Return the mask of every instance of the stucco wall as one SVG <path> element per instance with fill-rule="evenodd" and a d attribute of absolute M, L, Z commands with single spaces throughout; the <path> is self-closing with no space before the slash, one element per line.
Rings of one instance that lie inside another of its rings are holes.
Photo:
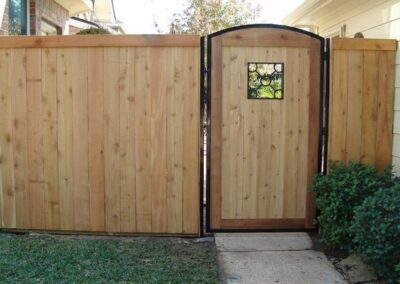
<path fill-rule="evenodd" d="M 396 39 L 400 42 L 400 1 L 398 0 L 392 0 L 378 5 L 365 11 L 355 11 L 351 14 L 346 19 L 342 19 L 334 24 L 330 21 L 322 21 L 318 23 L 320 36 L 328 36 L 345 25 L 345 37 L 353 37 L 355 33 L 360 32 L 367 38 L 389 38 Z M 400 176 L 400 50 L 400 44 L 399 44 L 396 61 L 395 102 L 394 110 L 393 149 L 393 165 L 396 173 Z M 338 19 L 340 18 L 338 14 Z"/>

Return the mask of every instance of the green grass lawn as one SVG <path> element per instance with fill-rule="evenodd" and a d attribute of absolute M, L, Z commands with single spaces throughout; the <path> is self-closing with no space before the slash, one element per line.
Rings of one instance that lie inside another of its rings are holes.
<path fill-rule="evenodd" d="M 167 238 L 115 238 L 89 239 L 85 238 L 79 239 L 72 239 L 68 237 L 55 237 L 43 235 L 33 236 L 0 233 L 0 283 L 7 283 L 218 283 L 218 275 L 217 258 L 214 244 L 210 242 L 196 243 L 189 239 Z"/>

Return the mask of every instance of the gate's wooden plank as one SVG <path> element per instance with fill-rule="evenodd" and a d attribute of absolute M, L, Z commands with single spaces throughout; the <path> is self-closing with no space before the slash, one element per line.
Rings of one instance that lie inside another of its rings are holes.
<path fill-rule="evenodd" d="M 177 48 L 169 50 L 168 59 L 168 74 L 172 77 L 168 78 L 168 82 L 173 82 L 173 84 L 167 95 L 167 141 L 168 145 L 167 152 L 167 169 L 169 177 L 168 176 L 167 191 L 167 208 L 168 224 L 167 229 L 169 233 L 177 233 L 182 231 L 183 220 L 182 201 L 183 171 L 182 167 L 183 143 L 183 134 L 182 130 L 183 124 L 183 118 L 182 114 L 183 110 L 183 106 L 182 102 L 183 98 L 183 85 L 181 82 L 184 70 L 183 69 L 182 49 Z"/>
<path fill-rule="evenodd" d="M 71 50 L 72 54 L 72 88 L 73 110 L 73 167 L 74 171 L 73 175 L 74 197 L 74 226 L 75 230 L 89 230 L 90 226 L 89 176 L 88 161 L 88 109 L 87 92 L 88 52 L 87 48 L 75 48 Z"/>
<path fill-rule="evenodd" d="M 29 182 L 31 213 L 31 225 L 33 229 L 46 229 L 45 222 L 44 185 L 44 168 L 43 161 L 44 157 L 43 140 L 42 106 L 42 76 L 41 53 L 41 49 L 26 49 L 27 63 L 27 115 L 28 127 L 27 131 L 28 135 L 28 154 L 29 176 Z"/>
<path fill-rule="evenodd" d="M 256 175 L 257 177 L 257 219 L 263 219 L 269 217 L 268 213 L 270 209 L 269 193 L 270 185 L 271 173 L 270 169 L 271 165 L 271 115 L 271 105 L 270 100 L 258 100 L 257 102 L 255 111 L 259 121 L 258 125 L 258 129 L 254 130 L 259 134 L 259 141 L 257 149 Z M 261 62 L 278 62 L 282 59 L 276 54 L 277 48 L 257 48 L 257 56 L 254 61 Z"/>
<path fill-rule="evenodd" d="M 270 182 L 271 178 L 271 171 L 270 171 L 272 163 L 271 158 L 271 111 L 271 103 L 266 101 L 264 102 L 260 102 L 256 107 L 256 112 L 260 121 L 259 125 L 258 130 L 256 130 L 259 134 L 259 145 L 257 153 L 257 200 L 257 218 L 270 218 L 270 198 L 271 186 Z"/>
<path fill-rule="evenodd" d="M 306 214 L 306 205 L 307 201 L 306 198 L 308 189 L 309 191 L 308 182 L 308 173 L 309 169 L 304 162 L 308 160 L 309 152 L 309 131 L 311 131 L 309 125 L 309 111 L 310 89 L 310 64 L 310 49 L 302 49 L 300 59 L 299 57 L 298 73 L 300 78 L 297 87 L 299 91 L 298 102 L 298 153 L 297 166 L 298 172 L 297 176 L 296 203 L 296 212 L 295 214 L 296 218 L 305 218 Z"/>
<path fill-rule="evenodd" d="M 270 214 L 271 218 L 283 218 L 283 203 L 284 181 L 284 161 L 285 139 L 285 132 L 283 131 L 285 123 L 286 115 L 285 116 L 286 110 L 284 100 L 271 100 L 271 158 L 272 162 L 269 171 L 271 171 L 271 177 L 270 184 L 271 182 L 270 207 Z M 276 57 L 281 59 L 286 66 L 286 48 L 276 49 Z"/>
<path fill-rule="evenodd" d="M 394 79 L 395 55 L 395 51 L 385 51 L 387 52 L 379 51 L 379 64 L 378 97 L 377 106 L 378 104 L 377 117 L 376 152 L 375 165 L 379 170 L 383 170 L 384 167 L 391 164 L 392 154 L 392 145 L 393 141 L 392 136 L 393 119 Z"/>
<path fill-rule="evenodd" d="M 70 49 L 57 49 L 57 83 L 58 105 L 58 159 L 59 181 L 60 205 L 60 225 L 63 230 L 74 230 L 74 217 L 73 194 L 73 131 L 72 116 L 73 112 L 72 89 L 72 74 L 71 62 L 72 58 Z"/>
<path fill-rule="evenodd" d="M 199 164 L 199 114 L 200 104 L 199 87 L 200 53 L 198 47 L 193 49 L 184 49 L 184 67 L 183 80 L 184 84 L 183 95 L 183 198 L 183 226 L 182 233 L 199 234 L 199 189 L 199 173 L 200 169 Z"/>
<path fill-rule="evenodd" d="M 105 231 L 105 182 L 104 177 L 105 173 L 104 156 L 104 129 L 103 122 L 104 100 L 104 52 L 103 48 L 88 48 L 88 121 L 89 127 L 88 131 L 89 149 L 89 156 L 90 210 L 90 229 L 93 231 Z"/>
<path fill-rule="evenodd" d="M 247 99 L 247 93 L 242 91 L 241 95 L 242 99 L 241 102 L 243 106 L 242 115 L 243 113 L 243 135 L 244 139 L 243 166 L 243 181 L 242 185 L 243 189 L 243 211 L 242 218 L 257 218 L 257 153 L 259 145 L 259 134 L 257 131 L 259 127 L 259 118 L 256 112 L 258 100 L 251 99 Z M 240 75 L 238 79 L 240 85 L 247 86 L 247 68 L 247 64 L 236 64 L 232 66 L 236 69 L 235 73 Z M 257 56 L 257 49 L 246 49 L 242 48 L 240 49 L 236 49 L 240 57 L 249 58 L 247 57 Z"/>
<path fill-rule="evenodd" d="M 374 164 L 376 156 L 375 148 L 376 146 L 376 134 L 378 102 L 378 88 L 379 68 L 375 68 L 379 65 L 379 51 L 364 51 L 364 77 L 363 81 L 364 86 L 363 107 L 363 114 L 361 143 L 361 163 Z"/>
<path fill-rule="evenodd" d="M 265 28 L 261 30 L 260 28 L 250 28 L 246 29 L 238 30 L 221 35 L 222 41 L 223 46 L 250 47 L 291 47 L 295 48 L 306 47 L 310 45 L 310 43 L 313 39 L 306 35 L 292 31 L 272 28 Z"/>
<path fill-rule="evenodd" d="M 105 48 L 104 51 L 104 148 L 105 170 L 105 201 L 106 231 L 113 232 L 120 232 L 120 216 L 121 212 L 120 201 L 120 140 L 120 107 L 119 78 L 119 63 L 120 57 L 118 48 Z"/>
<path fill-rule="evenodd" d="M 57 99 L 57 49 L 42 49 L 42 72 L 43 76 L 42 81 L 42 102 L 43 106 L 42 117 L 43 122 L 44 166 L 45 205 L 46 225 L 46 229 L 56 230 L 60 229 L 59 183 L 58 174 L 58 140 Z"/>
<path fill-rule="evenodd" d="M 328 159 L 332 161 L 338 160 L 345 161 L 346 155 L 346 136 L 347 114 L 348 82 L 348 51 L 334 51 L 333 54 L 332 88 L 331 93 L 332 93 L 330 105 L 330 119 L 329 136 Z"/>
<path fill-rule="evenodd" d="M 13 139 L 12 134 L 12 120 L 11 85 L 11 63 L 11 50 L 3 49 L 0 52 L 0 183 L 0 191 L 1 211 L 0 215 L 2 218 L 1 223 L 1 227 L 6 228 L 13 228 L 16 226 L 15 205 L 15 199 L 13 169 L 13 147 L 12 143 Z"/>
<path fill-rule="evenodd" d="M 150 71 L 157 79 L 152 81 L 150 88 L 151 96 L 151 177 L 152 214 L 152 232 L 167 232 L 167 183 L 165 174 L 167 170 L 166 159 L 166 127 L 167 129 L 166 104 L 167 100 L 165 87 L 167 83 L 166 72 L 167 68 L 165 61 L 167 54 L 167 49 L 152 48 L 150 52 Z M 180 74 L 179 81 L 183 81 L 182 74 Z M 176 204 L 174 206 L 180 206 Z"/>
<path fill-rule="evenodd" d="M 135 191 L 135 182 L 134 175 L 135 171 L 134 154 L 134 145 L 131 144 L 134 137 L 134 121 L 132 117 L 134 114 L 132 108 L 133 102 L 133 98 L 131 97 L 130 82 L 133 78 L 134 70 L 134 51 L 127 48 L 121 48 L 120 51 L 119 89 L 120 93 L 120 132 L 121 154 L 120 162 L 121 164 L 121 176 L 120 180 L 121 184 L 121 232 L 132 232 L 136 231 L 135 221 Z"/>
<path fill-rule="evenodd" d="M 9 74 L 13 74 L 12 87 L 12 91 L 10 94 L 12 98 L 13 128 L 13 149 L 14 169 L 15 191 L 16 227 L 19 228 L 30 228 L 31 224 L 30 215 L 30 202 L 28 182 L 28 158 L 27 135 L 27 110 L 26 73 L 26 53 L 25 49 L 12 49 L 11 54 L 12 60 L 11 64 L 12 70 Z M 0 77 L 4 76 L 2 75 L 0 70 Z"/>
<path fill-rule="evenodd" d="M 237 174 L 234 170 L 244 164 L 241 156 L 239 160 L 231 157 L 237 152 L 236 148 L 237 144 L 231 142 L 232 137 L 234 139 L 242 140 L 243 134 L 239 133 L 233 134 L 232 131 L 238 130 L 237 117 L 234 118 L 230 116 L 238 110 L 238 102 L 241 98 L 235 90 L 239 89 L 238 75 L 236 70 L 231 70 L 231 66 L 239 60 L 238 55 L 234 49 L 228 47 L 223 49 L 222 60 L 222 87 L 224 99 L 221 116 L 222 120 L 221 126 L 222 144 L 221 155 L 222 159 L 221 178 L 221 193 L 223 197 L 221 201 L 221 218 L 224 219 L 234 218 L 235 212 L 242 209 L 242 197 L 238 198 L 234 195 L 241 193 L 241 187 L 238 183 L 233 183 L 232 181 L 238 178 Z M 240 180 L 240 185 L 243 183 Z"/>
<path fill-rule="evenodd" d="M 360 161 L 361 157 L 361 139 L 363 103 L 363 75 L 364 71 L 363 64 L 363 51 L 348 51 L 348 82 L 349 82 L 347 91 L 348 95 L 347 97 L 348 103 L 346 113 L 347 111 L 347 122 L 346 145 L 346 153 L 345 155 L 347 163 L 351 161 L 356 162 Z"/>
<path fill-rule="evenodd" d="M 151 198 L 151 177 L 150 173 L 151 169 L 151 104 L 150 87 L 152 80 L 150 70 L 150 48 L 137 48 L 136 53 L 134 81 L 135 83 L 135 119 L 136 141 L 135 147 L 136 163 L 136 223 L 138 232 L 151 232 L 152 227 L 151 220 L 152 211 Z"/>
<path fill-rule="evenodd" d="M 225 86 L 223 86 L 223 107 L 228 103 L 227 114 L 227 121 L 223 121 L 224 124 L 229 126 L 229 138 L 228 143 L 222 145 L 222 152 L 226 151 L 225 147 L 229 145 L 227 149 L 229 154 L 231 155 L 231 161 L 223 164 L 222 169 L 229 167 L 229 182 L 227 185 L 227 189 L 230 193 L 230 198 L 228 206 L 232 208 L 230 215 L 230 218 L 242 218 L 243 214 L 243 170 L 244 162 L 243 158 L 244 154 L 244 123 L 243 106 L 247 99 L 247 85 L 243 80 L 247 81 L 246 74 L 236 69 L 231 69 L 232 64 L 245 65 L 245 59 L 241 53 L 237 53 L 238 48 L 223 48 L 223 50 L 231 50 L 230 57 L 226 63 L 225 69 L 222 70 L 222 75 L 223 77 L 225 72 L 229 72 L 230 89 L 225 90 Z M 224 177 L 224 171 L 222 174 L 222 180 Z M 223 108 L 222 112 L 224 115 L 225 110 Z M 221 141 L 224 143 L 224 137 Z M 223 193 L 224 198 L 222 200 L 226 199 Z M 229 94 L 224 92 L 231 92 Z"/>
<path fill-rule="evenodd" d="M 298 173 L 298 169 L 297 167 L 299 143 L 298 139 L 299 125 L 299 108 L 298 108 L 300 92 L 300 83 L 302 79 L 302 73 L 298 67 L 300 64 L 300 58 L 303 56 L 302 49 L 287 49 L 286 56 L 285 74 L 287 79 L 284 83 L 285 87 L 284 93 L 285 123 L 283 128 L 285 132 L 284 165 L 284 185 L 283 198 L 284 202 L 283 215 L 284 218 L 296 218 L 296 198 L 299 190 L 297 182 Z"/>

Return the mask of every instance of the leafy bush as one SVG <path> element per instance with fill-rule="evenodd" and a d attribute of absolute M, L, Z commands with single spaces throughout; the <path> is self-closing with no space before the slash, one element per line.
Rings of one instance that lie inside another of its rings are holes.
<path fill-rule="evenodd" d="M 332 163 L 328 175 L 317 175 L 314 181 L 313 188 L 316 194 L 316 204 L 320 212 L 317 220 L 320 230 L 320 238 L 323 243 L 344 249 L 351 249 L 353 245 L 350 226 L 354 215 L 354 208 L 362 203 L 366 197 L 370 196 L 376 191 L 381 188 L 386 188 L 393 185 L 392 169 L 388 168 L 382 172 L 378 172 L 373 166 L 368 166 L 358 163 L 350 163 L 348 167 L 341 163 Z"/>
<path fill-rule="evenodd" d="M 97 28 L 91 27 L 87 29 L 84 29 L 78 32 L 77 35 L 81 35 L 96 34 L 109 34 L 111 33 L 107 30 L 103 28 Z"/>
<path fill-rule="evenodd" d="M 378 275 L 387 279 L 389 283 L 400 283 L 400 184 L 397 184 L 389 189 L 383 189 L 379 190 L 372 196 L 366 198 L 362 205 L 356 208 L 353 223 L 351 227 L 354 237 L 355 247 L 354 251 L 362 257 L 367 264 L 374 268 Z"/>

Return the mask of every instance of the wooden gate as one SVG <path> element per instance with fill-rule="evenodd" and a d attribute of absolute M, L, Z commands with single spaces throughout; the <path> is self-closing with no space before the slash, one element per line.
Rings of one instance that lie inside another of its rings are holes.
<path fill-rule="evenodd" d="M 218 32 L 208 37 L 208 91 L 210 119 L 210 148 L 208 160 L 210 168 L 208 189 L 210 200 L 208 225 L 211 231 L 226 230 L 312 228 L 315 209 L 312 195 L 309 190 L 312 179 L 319 169 L 319 159 L 321 144 L 321 103 L 324 41 L 321 37 L 298 29 L 273 25 L 251 25 Z"/>

